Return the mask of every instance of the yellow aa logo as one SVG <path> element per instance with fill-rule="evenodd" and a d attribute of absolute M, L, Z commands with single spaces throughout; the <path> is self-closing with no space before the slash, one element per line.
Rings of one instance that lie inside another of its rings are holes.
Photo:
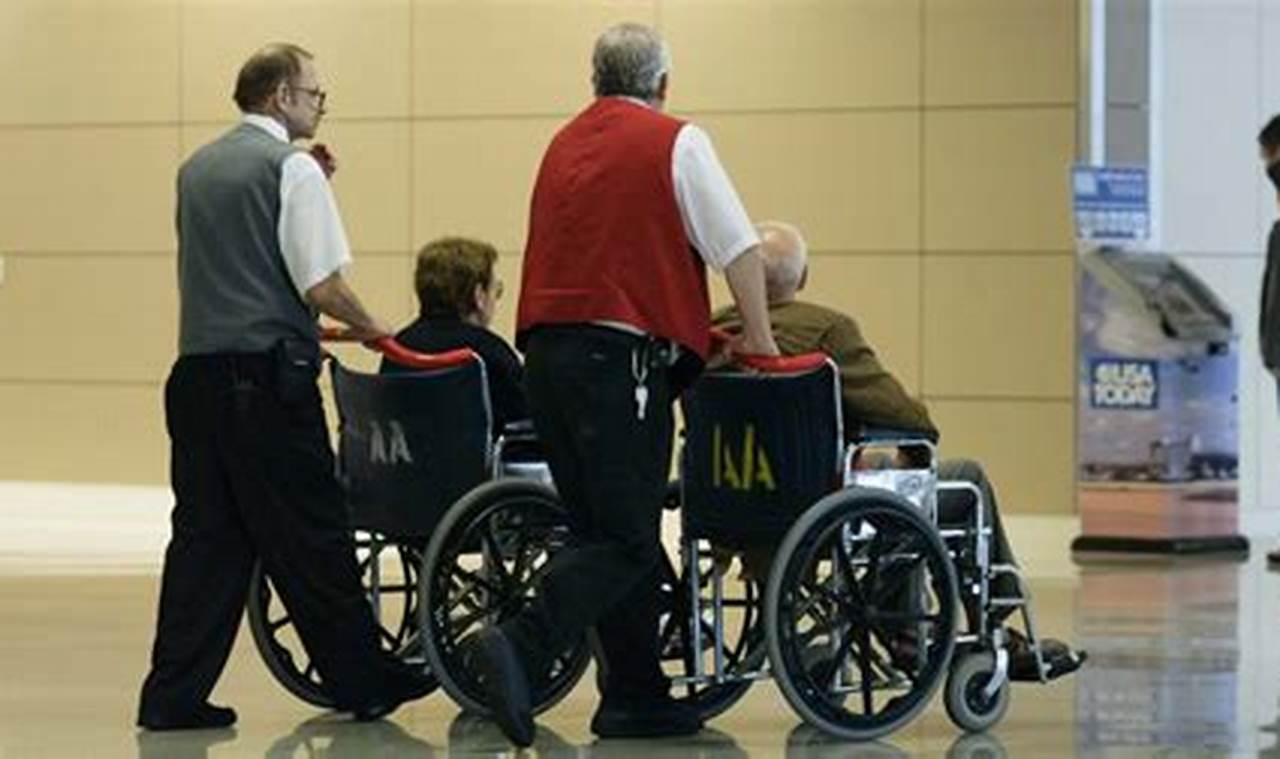
<path fill-rule="evenodd" d="M 733 451 L 732 441 L 725 440 L 720 425 L 714 425 L 712 433 L 712 486 L 747 491 L 759 486 L 766 490 L 777 490 L 770 461 L 763 446 L 757 442 L 753 425 L 747 424 L 744 430 L 742 442 L 738 454 Z"/>

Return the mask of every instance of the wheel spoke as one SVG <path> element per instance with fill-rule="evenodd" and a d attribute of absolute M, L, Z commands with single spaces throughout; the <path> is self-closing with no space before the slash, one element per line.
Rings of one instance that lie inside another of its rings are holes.
<path fill-rule="evenodd" d="M 500 592 L 499 588 L 488 580 L 475 572 L 455 565 L 450 568 L 451 575 L 459 576 L 469 581 L 474 586 L 478 586 L 491 593 L 496 594 Z"/>
<path fill-rule="evenodd" d="M 820 684 L 820 689 L 824 695 L 829 695 L 834 685 L 835 676 L 842 668 L 852 649 L 853 636 L 846 636 L 837 649 L 835 655 L 823 669 L 819 670 L 823 675 L 825 682 Z"/>
<path fill-rule="evenodd" d="M 858 632 L 859 644 L 859 666 L 861 678 L 861 690 L 864 715 L 871 716 L 874 712 L 872 688 L 873 684 L 873 676 L 870 658 L 871 650 L 870 636 L 864 628 Z"/>
<path fill-rule="evenodd" d="M 486 548 L 490 564 L 500 584 L 507 584 L 511 579 L 504 562 L 501 551 L 497 543 L 496 538 L 489 529 L 484 529 L 480 536 Z"/>
<path fill-rule="evenodd" d="M 532 561 L 529 550 L 529 534 L 524 530 L 520 530 L 515 552 L 516 559 L 513 571 L 514 578 L 522 578 L 527 571 Z"/>

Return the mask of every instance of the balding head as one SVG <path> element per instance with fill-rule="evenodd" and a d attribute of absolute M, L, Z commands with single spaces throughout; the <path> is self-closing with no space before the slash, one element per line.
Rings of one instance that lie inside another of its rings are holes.
<path fill-rule="evenodd" d="M 807 246 L 798 229 L 790 224 L 774 221 L 767 221 L 756 224 L 761 240 L 760 250 L 764 265 L 767 297 L 770 303 L 790 301 L 805 284 L 807 269 Z"/>

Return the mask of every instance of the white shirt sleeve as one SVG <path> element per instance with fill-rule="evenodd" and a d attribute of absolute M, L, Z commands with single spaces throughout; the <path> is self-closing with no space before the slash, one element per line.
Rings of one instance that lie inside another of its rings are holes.
<path fill-rule="evenodd" d="M 328 179 L 314 158 L 305 152 L 297 152 L 287 158 L 283 164 L 280 189 L 281 211 L 278 226 L 279 242 L 287 272 L 301 297 L 310 289 L 352 262 L 349 244 Z"/>
<path fill-rule="evenodd" d="M 709 267 L 720 272 L 742 253 L 759 243 L 759 237 L 715 151 L 707 134 L 696 125 L 686 124 L 678 133 L 673 151 L 673 179 L 677 200 L 687 236 Z"/>

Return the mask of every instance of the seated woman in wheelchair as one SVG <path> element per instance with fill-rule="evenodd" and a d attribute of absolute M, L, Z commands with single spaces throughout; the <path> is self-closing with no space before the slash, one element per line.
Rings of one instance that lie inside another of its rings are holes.
<path fill-rule="evenodd" d="M 806 283 L 808 250 L 797 228 L 780 222 L 759 223 L 770 315 L 776 341 L 784 356 L 816 352 L 827 354 L 839 367 L 845 432 L 854 436 L 864 430 L 877 428 L 916 434 L 935 444 L 940 435 L 923 404 L 910 396 L 902 385 L 885 369 L 851 317 L 824 307 L 795 299 Z M 993 529 L 991 559 L 994 564 L 1017 565 L 1003 527 L 993 487 L 979 462 L 967 459 L 945 459 L 938 463 L 938 480 L 970 482 L 981 492 L 988 511 L 986 518 Z M 1005 628 L 1011 656 L 1010 674 L 1013 679 L 1038 680 L 1037 665 L 1026 636 L 1016 630 Z M 1040 645 L 1052 678 L 1077 670 L 1085 657 L 1062 642 L 1041 637 Z M 923 447 L 898 450 L 895 456 L 864 456 L 854 464 L 860 468 L 912 467 L 920 465 L 921 454 L 927 467 L 928 450 Z M 972 502 L 971 496 L 961 491 L 942 491 L 937 495 L 940 521 L 963 519 Z M 997 598 L 1016 598 L 1021 593 L 1015 575 L 1000 573 L 993 580 L 990 593 Z M 733 331 L 740 326 L 736 311 L 730 307 L 714 315 L 714 325 Z M 992 624 L 1001 624 L 1015 607 L 996 608 Z M 971 608 L 966 610 L 972 619 L 978 612 Z M 744 558 L 750 572 L 753 560 Z"/>
<path fill-rule="evenodd" d="M 444 237 L 429 242 L 418 253 L 413 284 L 421 307 L 419 317 L 395 336 L 402 345 L 418 352 L 435 353 L 463 347 L 472 349 L 484 362 L 493 414 L 495 436 L 511 423 L 529 419 L 523 384 L 523 367 L 515 351 L 499 336 L 490 330 L 497 303 L 503 292 L 503 284 L 494 271 L 498 251 L 488 243 L 461 237 Z M 380 368 L 381 373 L 413 371 L 384 358 Z"/>

